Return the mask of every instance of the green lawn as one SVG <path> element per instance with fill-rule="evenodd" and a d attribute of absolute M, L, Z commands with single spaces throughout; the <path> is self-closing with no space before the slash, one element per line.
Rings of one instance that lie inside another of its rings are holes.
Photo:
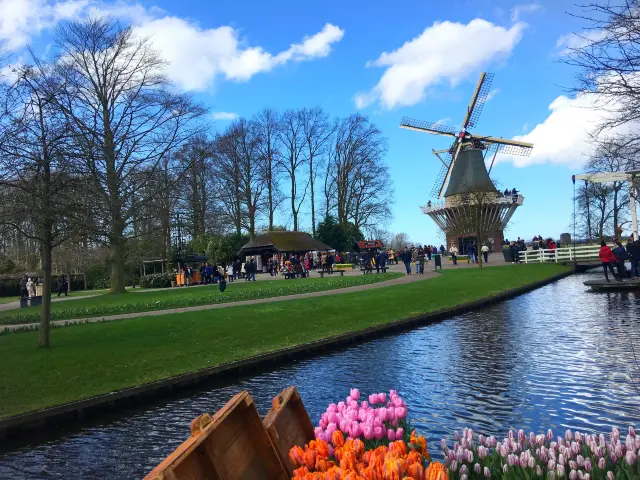
<path fill-rule="evenodd" d="M 350 276 L 341 277 L 336 275 L 330 277 L 288 280 L 262 280 L 255 282 L 238 281 L 227 284 L 227 289 L 221 296 L 218 285 L 169 289 L 150 289 L 142 292 L 119 294 L 103 294 L 93 297 L 52 303 L 52 320 L 59 320 L 129 313 L 222 303 L 335 289 L 380 282 L 400 277 L 400 273 L 387 273 L 383 274 Z M 14 324 L 37 323 L 39 319 L 39 306 L 0 312 L 0 324 Z M 78 292 L 79 297 L 85 292 Z"/>
<path fill-rule="evenodd" d="M 341 295 L 186 313 L 65 327 L 52 330 L 52 348 L 45 350 L 36 348 L 37 332 L 12 333 L 0 336 L 0 418 L 43 408 L 157 380 L 226 362 L 396 320 L 496 294 L 502 291 L 532 283 L 567 270 L 556 264 L 534 264 L 474 269 L 446 270 L 437 278 L 414 283 Z"/>
<path fill-rule="evenodd" d="M 13 302 L 18 300 L 21 298 L 18 296 L 15 296 L 11 297 L 0 297 L 0 304 L 4 304 Z"/>

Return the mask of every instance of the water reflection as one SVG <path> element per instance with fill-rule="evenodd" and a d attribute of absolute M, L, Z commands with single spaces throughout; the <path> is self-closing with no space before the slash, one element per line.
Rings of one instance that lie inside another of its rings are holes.
<path fill-rule="evenodd" d="M 314 422 L 327 405 L 346 394 L 351 386 L 368 392 L 397 388 L 406 399 L 413 425 L 427 433 L 434 450 L 439 438 L 467 425 L 483 433 L 501 435 L 510 427 L 539 430 L 549 428 L 588 431 L 607 431 L 614 426 L 640 425 L 640 399 L 629 376 L 634 364 L 631 344 L 640 352 L 640 297 L 629 292 L 596 294 L 584 290 L 583 275 L 571 277 L 502 304 L 403 334 L 370 342 L 328 355 L 292 364 L 267 373 L 239 379 L 235 384 L 190 394 L 148 407 L 105 418 L 56 438 L 44 438 L 0 454 L 0 478 L 140 478 L 186 438 L 190 420 L 201 412 L 218 410 L 234 393 L 249 388 L 262 414 L 268 409 L 272 397 L 288 384 L 297 385 Z"/>

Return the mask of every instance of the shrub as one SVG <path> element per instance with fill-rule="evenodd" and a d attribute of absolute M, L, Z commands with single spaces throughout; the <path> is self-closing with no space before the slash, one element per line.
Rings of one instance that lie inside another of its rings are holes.
<path fill-rule="evenodd" d="M 144 288 L 165 288 L 171 286 L 171 281 L 175 279 L 175 276 L 172 274 L 167 272 L 165 273 L 151 274 L 144 276 L 140 277 L 140 285 Z"/>

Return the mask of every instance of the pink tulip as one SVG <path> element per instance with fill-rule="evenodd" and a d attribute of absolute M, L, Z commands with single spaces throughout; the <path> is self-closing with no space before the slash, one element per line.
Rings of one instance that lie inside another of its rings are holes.
<path fill-rule="evenodd" d="M 333 432 L 337 430 L 338 429 L 336 424 L 334 423 L 329 423 L 329 425 L 327 427 L 326 431 L 330 437 L 333 433 Z"/>
<path fill-rule="evenodd" d="M 399 407 L 395 408 L 395 417 L 399 418 L 397 419 L 402 419 L 406 418 L 407 414 L 407 408 L 405 407 Z"/>
<path fill-rule="evenodd" d="M 350 436 L 353 438 L 358 438 L 363 435 L 363 433 L 361 425 L 357 423 L 353 424 L 350 432 Z"/>
<path fill-rule="evenodd" d="M 374 434 L 374 435 L 377 440 L 382 440 L 385 434 L 385 432 L 382 427 L 378 426 L 377 426 L 373 428 Z"/>
<path fill-rule="evenodd" d="M 626 452 L 625 459 L 627 463 L 627 464 L 631 466 L 635 464 L 637 459 L 637 455 L 632 451 L 630 451 L 630 450 Z"/>
<path fill-rule="evenodd" d="M 378 397 L 376 394 L 373 394 L 369 395 L 369 402 L 371 405 L 375 405 L 378 404 Z"/>
<path fill-rule="evenodd" d="M 320 438 L 324 431 L 322 427 L 317 427 L 314 429 L 314 433 L 316 438 Z"/>
<path fill-rule="evenodd" d="M 606 462 L 605 458 L 601 457 L 598 461 L 598 467 L 603 470 L 604 470 L 605 466 L 606 466 Z"/>
<path fill-rule="evenodd" d="M 366 410 L 367 409 L 369 408 L 369 405 L 367 401 L 363 401 L 361 404 L 361 408 Z"/>
<path fill-rule="evenodd" d="M 395 433 L 396 439 L 398 440 L 402 440 L 404 436 L 404 429 L 402 428 L 398 428 Z"/>
<path fill-rule="evenodd" d="M 384 404 L 385 402 L 386 404 L 386 399 L 387 397 L 385 393 L 379 393 L 378 395 L 377 393 L 378 403 Z"/>
<path fill-rule="evenodd" d="M 395 441 L 396 437 L 396 435 L 393 429 L 388 429 L 387 432 L 387 436 L 390 442 L 391 440 L 391 442 Z"/>
<path fill-rule="evenodd" d="M 370 425 L 365 425 L 363 428 L 363 434 L 366 440 L 371 440 L 373 437 L 373 427 Z"/>
<path fill-rule="evenodd" d="M 485 478 L 487 479 L 491 478 L 491 474 L 489 469 L 488 467 L 484 467 L 484 469 L 483 473 Z"/>
<path fill-rule="evenodd" d="M 359 390 L 356 388 L 352 388 L 350 393 L 349 394 L 350 397 L 355 400 L 359 400 L 360 398 L 360 390 Z"/>

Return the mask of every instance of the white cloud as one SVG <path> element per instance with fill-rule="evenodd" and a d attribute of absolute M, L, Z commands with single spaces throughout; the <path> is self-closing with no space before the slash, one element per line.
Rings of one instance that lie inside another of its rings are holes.
<path fill-rule="evenodd" d="M 565 96 L 559 96 L 549 106 L 550 114 L 543 122 L 537 125 L 529 132 L 523 135 L 514 137 L 514 139 L 533 143 L 534 147 L 529 157 L 512 156 L 498 154 L 496 162 L 511 162 L 518 167 L 548 163 L 567 166 L 576 168 L 582 165 L 593 151 L 594 147 L 588 135 L 609 115 L 596 105 L 596 97 L 588 94 L 582 94 L 573 99 Z M 602 133 L 606 135 L 628 133 L 631 129 L 632 125 L 627 125 Z"/>
<path fill-rule="evenodd" d="M 558 39 L 555 46 L 560 50 L 560 54 L 563 55 L 569 53 L 574 49 L 579 49 L 601 40 L 606 36 L 606 32 L 599 30 L 581 32 L 580 34 L 573 33 L 565 34 Z"/>
<path fill-rule="evenodd" d="M 158 51 L 168 62 L 168 76 L 185 90 L 204 90 L 212 86 L 220 76 L 233 81 L 246 81 L 256 74 L 267 71 L 290 62 L 297 62 L 325 57 L 330 54 L 333 45 L 343 38 L 344 30 L 327 22 L 319 32 L 304 37 L 301 42 L 292 44 L 286 49 L 275 54 L 270 53 L 259 46 L 247 46 L 236 29 L 227 26 L 205 29 L 176 16 L 168 16 L 158 7 L 145 8 L 141 4 L 124 1 L 109 3 L 92 0 L 0 0 L 0 43 L 5 43 L 8 50 L 15 51 L 27 45 L 33 36 L 63 20 L 87 16 L 100 16 L 109 15 L 133 25 L 135 34 L 144 37 L 149 37 Z"/>
<path fill-rule="evenodd" d="M 52 27 L 56 22 L 67 19 L 75 18 L 89 5 L 89 0 L 69 0 L 54 2 L 43 0 L 0 0 L 0 41 L 8 51 L 15 51 L 27 45 L 33 36 L 39 34 L 42 30 Z"/>
<path fill-rule="evenodd" d="M 500 89 L 496 88 L 489 91 L 489 93 L 488 93 L 485 101 L 487 101 L 487 102 L 494 98 L 499 92 L 500 94 Z"/>
<path fill-rule="evenodd" d="M 345 31 L 329 23 L 319 32 L 312 36 L 305 37 L 301 43 L 293 44 L 286 50 L 274 55 L 257 46 L 244 46 L 237 31 L 228 25 L 210 29 L 203 29 L 177 17 L 166 16 L 145 22 L 135 27 L 135 33 L 140 36 L 150 37 L 155 47 L 169 61 L 168 76 L 184 89 L 202 91 L 212 86 L 218 76 L 224 76 L 227 80 L 245 81 L 258 73 L 267 71 L 291 61 L 301 61 L 324 57 L 330 53 L 332 45 L 342 39 Z"/>
<path fill-rule="evenodd" d="M 542 5 L 535 3 L 530 4 L 523 4 L 517 5 L 511 9 L 511 20 L 515 22 L 520 21 L 522 14 L 533 13 L 542 10 Z"/>
<path fill-rule="evenodd" d="M 224 121 L 233 120 L 240 118 L 238 114 L 234 112 L 225 112 L 222 111 L 218 112 L 213 112 L 210 117 L 214 120 Z"/>
<path fill-rule="evenodd" d="M 473 76 L 484 66 L 492 61 L 508 56 L 522 37 L 526 24 L 518 22 L 508 29 L 481 19 L 475 19 L 466 24 L 450 22 L 435 22 L 432 26 L 425 29 L 421 34 L 390 53 L 385 52 L 376 60 L 366 66 L 387 67 L 378 83 L 370 91 L 356 95 L 355 100 L 357 108 L 363 108 L 377 101 L 388 109 L 400 106 L 414 105 L 424 98 L 426 89 L 442 81 L 448 81 L 453 86 L 469 76 Z"/>
<path fill-rule="evenodd" d="M 439 119 L 435 122 L 434 123 L 436 124 L 446 126 L 450 124 L 448 123 L 452 121 L 452 117 L 446 117 L 444 118 Z"/>
<path fill-rule="evenodd" d="M 525 131 L 529 130 L 529 125 L 530 124 L 526 123 L 521 127 L 522 132 L 527 132 Z"/>

